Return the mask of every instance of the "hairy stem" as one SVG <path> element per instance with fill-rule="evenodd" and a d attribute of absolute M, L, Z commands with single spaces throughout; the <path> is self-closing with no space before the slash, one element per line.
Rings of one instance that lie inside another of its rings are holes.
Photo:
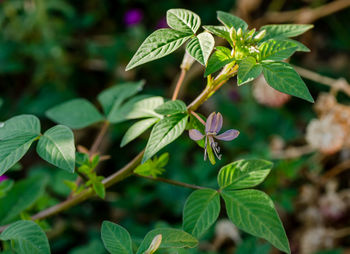
<path fill-rule="evenodd" d="M 133 174 L 136 176 L 147 179 L 160 182 L 166 183 L 171 185 L 183 187 L 193 189 L 204 189 L 205 187 L 200 186 L 186 183 L 169 179 L 158 177 L 143 176 L 138 174 Z"/>
<path fill-rule="evenodd" d="M 175 89 L 173 93 L 172 98 L 173 101 L 177 99 L 181 86 L 184 80 L 185 76 L 187 72 L 186 69 L 182 68 L 181 71 L 180 76 L 177 82 Z"/>

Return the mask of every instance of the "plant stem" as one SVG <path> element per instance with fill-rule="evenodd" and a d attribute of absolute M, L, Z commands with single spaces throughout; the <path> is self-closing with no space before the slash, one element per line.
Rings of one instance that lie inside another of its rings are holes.
<path fill-rule="evenodd" d="M 193 189 L 204 189 L 206 188 L 201 186 L 185 183 L 182 182 L 169 179 L 158 177 L 155 178 L 150 176 L 144 176 L 137 174 L 133 174 L 136 176 L 147 179 L 160 182 L 166 183 L 171 185 L 183 187 Z"/>
<path fill-rule="evenodd" d="M 90 157 L 98 151 L 99 146 L 100 146 L 107 131 L 109 126 L 109 122 L 106 120 L 105 120 L 98 134 L 91 147 L 89 151 L 89 157 Z"/>
<path fill-rule="evenodd" d="M 187 72 L 186 69 L 182 68 L 181 67 L 181 72 L 175 88 L 175 89 L 173 93 L 172 98 L 173 101 L 177 99 L 181 86 L 184 80 L 185 76 Z"/>
<path fill-rule="evenodd" d="M 194 116 L 204 125 L 206 125 L 205 121 L 196 113 L 194 111 L 190 111 L 190 113 Z"/>

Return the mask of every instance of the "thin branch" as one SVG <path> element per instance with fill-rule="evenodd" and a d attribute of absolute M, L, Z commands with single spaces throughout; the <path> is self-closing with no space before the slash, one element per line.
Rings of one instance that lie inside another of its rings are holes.
<path fill-rule="evenodd" d="M 169 179 L 158 177 L 154 178 L 154 177 L 147 176 L 143 176 L 138 174 L 133 174 L 136 176 L 147 179 L 151 180 L 165 183 L 176 186 L 188 188 L 193 189 L 205 189 L 205 187 L 200 186 L 186 183 Z"/>
<path fill-rule="evenodd" d="M 194 111 L 190 111 L 190 113 L 194 116 L 204 125 L 206 125 L 205 121 L 195 112 Z"/>
<path fill-rule="evenodd" d="M 301 67 L 292 65 L 298 73 L 303 77 L 321 84 L 329 86 L 333 90 L 338 91 L 342 91 L 349 96 L 350 96 L 350 84 L 343 78 L 335 79 L 325 76 L 321 75 L 317 73 Z"/>
<path fill-rule="evenodd" d="M 99 146 L 100 146 L 107 131 L 109 126 L 109 122 L 106 120 L 103 124 L 103 125 L 98 134 L 91 147 L 89 151 L 89 157 L 90 157 L 95 154 L 98 150 Z"/>
<path fill-rule="evenodd" d="M 330 15 L 334 13 L 342 10 L 350 6 L 350 0 L 339 0 L 337 1 L 331 1 L 331 2 L 316 8 L 307 7 L 296 10 L 280 12 L 273 12 L 267 13 L 257 22 L 262 24 L 269 23 L 283 23 L 287 22 L 300 23 L 312 23 L 319 19 Z"/>
<path fill-rule="evenodd" d="M 338 164 L 326 172 L 321 178 L 321 179 L 323 183 L 327 181 L 328 179 L 332 178 L 341 173 L 345 171 L 350 169 L 350 160 L 346 160 Z"/>
<path fill-rule="evenodd" d="M 181 67 L 181 72 L 178 80 L 174 91 L 172 97 L 172 99 L 173 101 L 177 99 L 180 89 L 185 77 L 187 72 L 186 69 L 182 68 Z"/>

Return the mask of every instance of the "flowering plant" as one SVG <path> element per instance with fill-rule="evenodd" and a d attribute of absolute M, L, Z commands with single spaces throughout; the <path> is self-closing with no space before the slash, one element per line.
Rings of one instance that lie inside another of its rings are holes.
<path fill-rule="evenodd" d="M 68 199 L 31 217 L 32 220 L 40 220 L 59 213 L 95 195 L 105 199 L 105 189 L 133 175 L 196 189 L 188 198 L 183 209 L 183 224 L 181 229 L 169 228 L 158 228 L 149 232 L 138 247 L 137 253 L 153 253 L 159 249 L 195 248 L 200 238 L 216 221 L 222 209 L 226 209 L 229 219 L 240 229 L 255 236 L 263 238 L 282 251 L 290 253 L 289 243 L 281 221 L 269 196 L 263 192 L 253 189 L 265 179 L 272 169 L 272 163 L 264 160 L 246 159 L 233 162 L 221 168 L 218 174 L 218 188 L 214 189 L 193 185 L 159 177 L 165 170 L 169 155 L 155 156 L 163 148 L 177 139 L 187 128 L 191 139 L 200 143 L 204 141 L 204 160 L 208 156 L 211 163 L 215 165 L 215 156 L 221 160 L 220 149 L 216 140 L 230 141 L 238 137 L 239 132 L 233 128 L 220 134 L 223 123 L 222 114 L 213 112 L 205 121 L 196 111 L 199 107 L 219 90 L 229 80 L 237 76 L 237 86 L 247 85 L 262 73 L 270 87 L 281 92 L 314 102 L 305 84 L 292 66 L 283 61 L 297 51 L 309 51 L 306 46 L 290 38 L 301 34 L 313 27 L 309 25 L 265 25 L 258 31 L 248 28 L 247 22 L 226 12 L 218 11 L 217 16 L 221 25 L 213 25 L 203 26 L 204 31 L 200 32 L 201 22 L 199 15 L 184 9 L 172 9 L 167 12 L 167 24 L 171 27 L 157 30 L 147 37 L 130 61 L 126 68 L 128 70 L 170 54 L 186 43 L 186 52 L 181 67 L 180 77 L 171 100 L 158 96 L 137 95 L 145 85 L 143 81 L 120 84 L 101 92 L 97 97 L 103 111 L 99 111 L 92 103 L 82 98 L 77 98 L 55 106 L 46 112 L 46 117 L 59 124 L 43 132 L 38 118 L 33 115 L 18 115 L 1 124 L 0 131 L 0 175 L 4 174 L 22 158 L 33 143 L 37 142 L 36 151 L 42 159 L 55 166 L 71 173 L 77 172 L 80 177 L 75 181 L 65 181 L 72 191 Z M 138 119 L 124 135 L 121 146 L 125 146 L 152 127 L 146 147 L 128 165 L 105 178 L 96 174 L 96 167 L 109 156 L 101 155 L 98 148 L 110 125 L 121 123 L 132 119 Z M 9 212 L 2 208 L 0 219 L 1 229 L 0 240 L 13 242 L 12 248 L 19 253 L 50 253 L 48 241 L 42 229 L 33 221 L 25 220 L 17 220 L 21 210 Z M 184 76 L 195 60 L 204 66 L 207 84 L 201 93 L 189 104 L 177 99 Z M 102 225 L 101 237 L 107 250 L 111 253 L 133 253 L 132 239 L 126 229 L 106 220 Z M 89 127 L 95 124 L 101 124 L 101 129 L 90 149 L 80 146 L 75 146 L 73 130 Z M 33 177 L 8 188 L 18 192 L 32 188 L 33 192 L 42 188 Z M 214 35 L 223 38 L 229 46 L 215 46 Z M 11 204 L 13 197 L 9 194 L 0 201 L 1 207 Z M 32 204 L 29 196 L 23 208 Z M 221 208 L 220 197 L 224 200 L 225 206 Z"/>

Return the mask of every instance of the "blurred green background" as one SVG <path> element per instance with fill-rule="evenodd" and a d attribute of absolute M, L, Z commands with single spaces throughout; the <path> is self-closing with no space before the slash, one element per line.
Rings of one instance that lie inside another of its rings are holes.
<path fill-rule="evenodd" d="M 96 95 L 104 89 L 124 81 L 145 79 L 146 83 L 143 93 L 169 97 L 172 93 L 183 54 L 183 48 L 171 55 L 128 72 L 124 71 L 126 64 L 147 35 L 158 28 L 166 26 L 165 17 L 166 11 L 171 8 L 187 8 L 199 14 L 203 24 L 218 24 L 215 10 L 230 11 L 246 19 L 252 25 L 260 26 L 274 19 L 273 12 L 298 10 L 302 8 L 317 8 L 336 1 L 314 0 L 294 1 L 278 0 L 271 1 L 255 0 L 244 1 L 216 0 L 186 0 L 149 1 L 107 0 L 0 0 L 0 97 L 3 101 L 0 111 L 0 120 L 5 120 L 15 115 L 26 113 L 34 114 L 40 117 L 45 128 L 54 125 L 45 116 L 45 111 L 54 105 L 76 97 L 84 97 L 97 104 Z M 261 188 L 273 196 L 289 236 L 293 253 L 345 253 L 350 250 L 350 233 L 334 238 L 331 231 L 350 228 L 349 203 L 334 220 L 318 201 L 328 193 L 326 187 L 317 185 L 318 177 L 350 153 L 341 152 L 325 158 L 316 151 L 293 159 L 276 159 L 271 152 L 272 140 L 283 140 L 287 145 L 300 146 L 305 144 L 305 130 L 309 121 L 316 116 L 310 103 L 294 98 L 281 107 L 273 108 L 259 104 L 253 96 L 251 84 L 238 88 L 232 80 L 198 110 L 206 116 L 213 111 L 220 111 L 224 117 L 224 129 L 237 128 L 241 134 L 234 142 L 222 143 L 223 159 L 214 166 L 203 160 L 203 151 L 185 135 L 163 150 L 171 154 L 165 177 L 186 182 L 211 187 L 216 185 L 216 176 L 221 166 L 241 158 L 260 158 L 274 161 L 276 167 Z M 184 202 L 191 191 L 142 179 L 130 178 L 108 190 L 106 202 L 95 198 L 41 223 L 47 229 L 53 253 L 105 253 L 100 237 L 100 225 L 103 220 L 111 220 L 126 227 L 134 238 L 141 240 L 146 233 L 153 228 L 162 225 L 180 226 Z M 311 49 L 311 53 L 298 53 L 291 59 L 291 63 L 333 78 L 343 77 L 350 81 L 350 8 L 340 8 L 338 12 L 313 19 L 314 29 L 299 39 Z M 39 175 L 48 181 L 46 192 L 42 194 L 34 206 L 26 212 L 30 215 L 63 199 L 70 191 L 62 182 L 75 177 L 43 164 L 33 152 L 25 156 L 20 165 L 7 174 L 11 179 L 20 179 L 26 176 Z M 229 228 L 222 237 L 214 227 L 205 236 L 195 253 L 277 253 L 270 245 L 240 232 L 223 220 L 223 225 Z M 99 167 L 100 174 L 107 176 L 123 166 L 145 146 L 148 134 L 122 149 L 118 147 L 121 139 L 131 122 L 114 125 L 102 149 L 112 157 Z M 204 87 L 203 68 L 196 64 L 189 73 L 183 89 L 182 99 L 188 104 Z M 91 128 L 75 132 L 77 143 L 88 147 L 97 129 Z M 345 171 L 336 181 L 339 187 L 336 193 L 349 191 L 348 175 Z M 315 100 L 319 92 L 330 90 L 321 84 L 305 80 Z M 343 94 L 339 94 L 339 100 L 346 103 L 350 100 Z M 337 204 L 329 202 L 325 209 L 334 208 Z M 274 22 L 280 23 L 281 13 Z M 220 237 L 226 238 L 221 243 Z"/>

